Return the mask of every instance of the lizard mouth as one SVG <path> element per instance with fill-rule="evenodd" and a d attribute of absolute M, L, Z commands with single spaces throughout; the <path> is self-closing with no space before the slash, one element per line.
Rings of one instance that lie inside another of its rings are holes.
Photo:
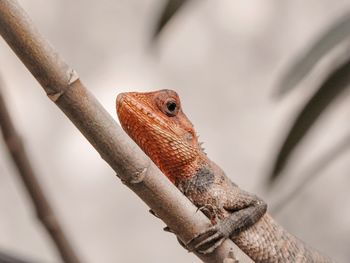
<path fill-rule="evenodd" d="M 130 137 L 131 136 L 134 140 L 138 138 L 134 136 L 134 132 L 137 128 L 138 127 L 134 127 L 140 122 L 137 122 L 135 118 L 140 118 L 140 117 L 139 113 L 135 111 L 136 103 L 132 103 L 132 98 L 126 93 L 122 93 L 117 96 L 117 104 L 116 102 L 117 107 L 116 109 L 119 120 L 122 127 L 127 133 Z"/>

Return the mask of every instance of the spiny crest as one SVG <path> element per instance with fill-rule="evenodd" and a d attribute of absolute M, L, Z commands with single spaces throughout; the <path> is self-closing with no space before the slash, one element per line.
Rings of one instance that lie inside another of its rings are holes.
<path fill-rule="evenodd" d="M 206 155 L 208 154 L 205 152 L 205 148 L 203 146 L 204 142 L 200 142 L 199 139 L 200 136 L 199 135 L 198 133 L 197 138 L 198 145 L 202 152 Z"/>

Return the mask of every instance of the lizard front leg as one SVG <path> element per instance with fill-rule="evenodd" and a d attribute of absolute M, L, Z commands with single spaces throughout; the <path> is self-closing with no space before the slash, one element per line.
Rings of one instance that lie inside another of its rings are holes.
<path fill-rule="evenodd" d="M 235 186 L 233 193 L 228 193 L 228 194 L 222 209 L 223 209 L 230 213 L 229 215 L 210 228 L 194 237 L 187 245 L 188 249 L 193 251 L 194 250 L 204 254 L 210 253 L 216 249 L 227 238 L 236 236 L 246 229 L 255 224 L 266 212 L 267 208 L 267 204 L 255 195 L 246 192 Z"/>

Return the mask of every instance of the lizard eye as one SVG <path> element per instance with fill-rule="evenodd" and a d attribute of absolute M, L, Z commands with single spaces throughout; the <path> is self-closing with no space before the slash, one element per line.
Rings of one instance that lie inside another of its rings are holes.
<path fill-rule="evenodd" d="M 177 102 L 175 100 L 171 99 L 169 100 L 165 103 L 165 112 L 168 116 L 172 117 L 176 115 L 178 112 L 178 107 L 179 109 Z"/>

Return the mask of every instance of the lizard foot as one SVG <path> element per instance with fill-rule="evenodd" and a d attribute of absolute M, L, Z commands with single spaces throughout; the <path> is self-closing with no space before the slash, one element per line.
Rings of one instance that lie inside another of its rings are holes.
<path fill-rule="evenodd" d="M 203 254 L 208 254 L 212 252 L 218 247 L 219 247 L 226 238 L 228 238 L 229 234 L 225 233 L 224 229 L 217 224 L 217 225 L 211 227 L 201 233 L 197 234 L 194 238 L 187 243 L 186 246 L 189 251 L 196 251 Z"/>

